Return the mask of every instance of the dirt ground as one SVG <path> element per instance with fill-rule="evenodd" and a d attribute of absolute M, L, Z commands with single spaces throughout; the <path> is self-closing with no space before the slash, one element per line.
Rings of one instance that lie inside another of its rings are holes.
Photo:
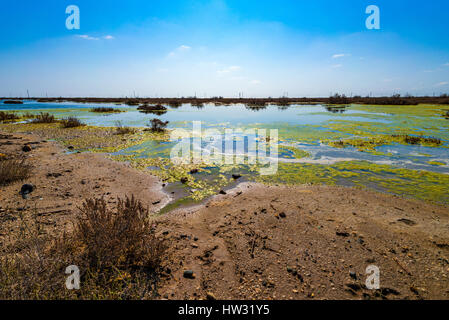
<path fill-rule="evenodd" d="M 198 207 L 180 209 L 158 217 L 158 235 L 166 239 L 169 246 L 159 289 L 161 299 L 415 299 L 449 299 L 449 208 L 362 189 L 320 186 L 271 186 L 243 183 L 223 195 L 219 194 Z M 0 135 L 0 153 L 28 158 L 34 166 L 32 177 L 24 182 L 33 184 L 37 187 L 28 200 L 23 200 L 18 193 L 22 182 L 0 188 L 0 240 L 1 244 L 20 228 L 17 215 L 37 216 L 47 232 L 56 234 L 68 229 L 83 199 L 104 196 L 112 206 L 117 198 L 133 194 L 156 212 L 171 200 L 162 190 L 162 182 L 156 178 L 105 158 L 103 154 L 68 153 L 54 142 L 41 140 L 34 135 Z M 365 287 L 366 269 L 371 264 L 380 269 L 380 290 L 370 290 Z M 28 152 L 21 151 L 24 145 L 30 145 L 33 149 Z M 188 271 L 193 271 L 193 276 L 189 276 Z"/>
<path fill-rule="evenodd" d="M 19 182 L 0 188 L 0 237 L 16 232 L 18 227 L 17 217 L 19 213 L 27 217 L 38 216 L 40 222 L 45 228 L 46 232 L 55 233 L 70 229 L 73 215 L 78 213 L 78 208 L 86 198 L 98 198 L 103 197 L 112 205 L 117 202 L 117 197 L 123 198 L 127 195 L 133 195 L 139 199 L 148 206 L 151 212 L 156 212 L 171 200 L 162 190 L 162 184 L 157 178 L 133 169 L 126 164 L 113 161 L 101 154 L 83 153 L 69 153 L 54 142 L 42 140 L 35 136 L 23 134 L 16 134 L 12 135 L 0 133 L 0 153 L 11 157 L 27 159 L 33 166 L 31 177 L 23 182 Z M 23 183 L 31 183 L 36 187 L 27 200 L 23 200 L 19 192 Z M 28 152 L 21 151 L 25 145 L 30 146 L 32 150 Z"/>

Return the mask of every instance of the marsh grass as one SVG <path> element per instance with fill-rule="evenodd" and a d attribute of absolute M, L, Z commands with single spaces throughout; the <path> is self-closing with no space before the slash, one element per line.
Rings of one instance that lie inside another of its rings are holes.
<path fill-rule="evenodd" d="M 10 159 L 2 160 L 1 161 L 2 157 L 0 157 L 0 186 L 5 186 L 17 181 L 22 181 L 30 176 L 32 171 L 32 166 L 24 160 L 18 160 Z"/>
<path fill-rule="evenodd" d="M 0 257 L 0 299 L 151 299 L 157 295 L 157 284 L 163 258 L 166 251 L 166 244 L 155 236 L 155 227 L 148 218 L 149 212 L 140 201 L 127 197 L 123 200 L 119 199 L 116 208 L 108 208 L 104 199 L 87 199 L 79 209 L 81 214 L 75 218 L 73 231 L 57 237 L 51 237 L 42 230 L 42 223 L 37 212 L 31 213 L 33 218 L 26 219 L 23 213 L 19 214 L 20 226 L 16 241 L 5 250 Z M 65 270 L 69 265 L 76 265 L 80 271 L 80 290 L 68 290 L 65 286 L 66 277 Z"/>
<path fill-rule="evenodd" d="M 136 129 L 130 127 L 124 126 L 122 121 L 117 121 L 116 124 L 116 134 L 120 135 L 133 134 L 136 132 Z"/>
<path fill-rule="evenodd" d="M 143 113 L 147 114 L 150 113 L 155 114 L 160 116 L 161 115 L 166 113 L 167 112 L 167 108 L 164 106 L 159 104 L 154 106 L 144 105 L 140 106 L 136 109 Z"/>
<path fill-rule="evenodd" d="M 20 117 L 16 114 L 12 112 L 8 112 L 0 111 L 0 120 L 1 122 L 6 121 L 11 121 L 18 120 Z"/>
<path fill-rule="evenodd" d="M 55 117 L 52 115 L 48 113 L 45 113 L 41 112 L 41 113 L 35 116 L 34 120 L 31 121 L 34 123 L 55 123 L 56 121 Z"/>
<path fill-rule="evenodd" d="M 91 109 L 90 108 L 90 112 L 103 113 L 118 113 L 123 112 L 120 110 L 115 108 L 107 107 L 96 107 Z"/>
<path fill-rule="evenodd" d="M 74 128 L 78 127 L 85 126 L 85 124 L 81 122 L 78 118 L 74 117 L 69 117 L 67 118 L 66 118 L 61 121 L 63 128 Z"/>

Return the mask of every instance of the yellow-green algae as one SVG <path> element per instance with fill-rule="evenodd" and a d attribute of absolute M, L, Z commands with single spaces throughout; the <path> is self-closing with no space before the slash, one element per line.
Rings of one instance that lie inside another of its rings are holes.
<path fill-rule="evenodd" d="M 41 124 L 41 123 L 17 123 L 15 124 L 5 124 L 0 127 L 5 132 L 11 132 L 23 133 L 32 132 L 46 139 L 54 139 L 66 146 L 71 146 L 75 149 L 80 151 L 101 152 L 116 152 L 142 143 L 148 140 L 168 141 L 168 133 L 154 133 L 150 131 L 138 130 L 134 133 L 125 135 L 116 134 L 116 128 L 107 127 L 85 126 L 73 128 L 62 128 L 60 123 Z"/>
<path fill-rule="evenodd" d="M 278 150 L 279 154 L 283 157 L 289 159 L 300 159 L 309 157 L 312 155 L 308 152 L 292 146 L 284 145 L 279 145 Z"/>
<path fill-rule="evenodd" d="M 431 165 L 440 166 L 445 166 L 446 164 L 446 163 L 438 161 L 428 161 L 427 163 Z"/>
<path fill-rule="evenodd" d="M 332 185 L 341 184 L 354 185 L 364 187 L 369 186 L 376 189 L 387 191 L 392 193 L 434 202 L 449 203 L 449 194 L 448 190 L 449 182 L 449 175 L 435 172 L 398 168 L 388 165 L 376 164 L 365 161 L 346 161 L 337 163 L 333 165 L 325 165 L 294 163 L 279 163 L 278 171 L 275 175 L 269 176 L 259 176 L 255 177 L 256 181 L 272 184 L 275 183 L 298 184 L 323 184 Z"/>
<path fill-rule="evenodd" d="M 344 148 L 350 146 L 357 148 L 359 151 L 375 153 L 375 148 L 379 146 L 385 145 L 389 145 L 395 143 L 404 145 L 408 145 L 412 144 L 408 141 L 415 138 L 416 142 L 414 144 L 418 144 L 422 146 L 431 147 L 437 147 L 441 146 L 441 141 L 430 138 L 422 137 L 412 137 L 408 135 L 376 135 L 369 138 L 354 138 L 342 140 L 332 141 L 326 140 L 322 141 L 333 147 L 338 148 Z"/>

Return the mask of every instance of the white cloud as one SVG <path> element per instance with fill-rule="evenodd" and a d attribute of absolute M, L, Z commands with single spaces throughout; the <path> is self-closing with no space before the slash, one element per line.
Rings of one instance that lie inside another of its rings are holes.
<path fill-rule="evenodd" d="M 216 72 L 220 75 L 223 75 L 228 74 L 239 70 L 242 68 L 239 66 L 231 66 L 226 68 L 225 68 L 221 70 L 219 70 Z"/>
<path fill-rule="evenodd" d="M 82 39 L 89 40 L 99 40 L 99 38 L 90 36 L 88 35 L 78 35 L 76 36 Z"/>
<path fill-rule="evenodd" d="M 342 58 L 343 57 L 350 56 L 350 54 L 335 54 L 331 57 L 334 59 Z"/>
<path fill-rule="evenodd" d="M 115 39 L 116 38 L 111 35 L 107 35 L 103 37 L 104 39 L 109 40 Z"/>
<path fill-rule="evenodd" d="M 176 49 L 179 51 L 187 51 L 191 49 L 191 47 L 186 45 L 182 45 Z"/>
<path fill-rule="evenodd" d="M 449 84 L 449 82 L 441 82 L 435 85 L 435 86 L 439 87 L 440 86 L 445 86 Z"/>
<path fill-rule="evenodd" d="M 343 67 L 343 65 L 341 64 L 335 64 L 337 65 L 333 65 L 332 68 L 334 68 L 334 69 Z"/>
<path fill-rule="evenodd" d="M 259 80 L 253 80 L 249 82 L 251 83 L 250 84 L 256 85 L 261 83 L 261 81 Z"/>
<path fill-rule="evenodd" d="M 180 53 L 190 51 L 191 49 L 191 47 L 186 45 L 182 45 L 178 47 L 175 50 L 171 51 L 168 55 L 168 57 L 173 57 Z"/>

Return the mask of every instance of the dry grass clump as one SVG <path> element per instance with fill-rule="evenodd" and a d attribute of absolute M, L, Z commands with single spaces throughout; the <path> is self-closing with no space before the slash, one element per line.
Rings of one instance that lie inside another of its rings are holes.
<path fill-rule="evenodd" d="M 102 269 L 115 267 L 118 268 L 142 268 L 154 270 L 160 265 L 164 248 L 162 242 L 156 240 L 151 223 L 148 218 L 149 214 L 148 209 L 133 197 L 123 200 L 119 199 L 116 210 L 108 210 L 106 203 L 103 199 L 88 199 L 80 210 L 82 214 L 82 218 L 78 220 L 77 228 L 75 232 L 76 238 L 81 240 L 86 247 L 85 254 L 89 266 Z"/>
<path fill-rule="evenodd" d="M 78 118 L 74 117 L 69 117 L 62 120 L 62 124 L 63 128 L 73 128 L 83 126 L 85 126 L 85 124 L 81 122 Z"/>
<path fill-rule="evenodd" d="M 108 208 L 105 199 L 87 199 L 80 209 L 81 213 L 76 219 L 73 232 L 52 239 L 41 231 L 38 215 L 32 215 L 37 218 L 20 228 L 22 234 L 18 235 L 18 240 L 0 258 L 0 299 L 151 299 L 157 295 L 157 287 L 158 275 L 161 270 L 161 263 L 166 251 L 166 244 L 155 236 L 154 226 L 148 218 L 149 212 L 139 201 L 127 197 L 123 200 L 119 200 L 116 208 Z M 78 266 L 80 273 L 80 290 L 68 290 L 65 285 L 68 276 L 65 272 L 66 268 L 72 265 Z"/>
<path fill-rule="evenodd" d="M 116 134 L 121 135 L 129 134 L 133 134 L 137 131 L 135 130 L 137 129 L 125 126 L 124 126 L 122 121 L 117 121 L 116 124 Z"/>
<path fill-rule="evenodd" d="M 20 117 L 14 113 L 4 112 L 5 111 L 0 111 L 0 121 L 7 121 L 18 120 Z"/>
<path fill-rule="evenodd" d="M 56 121 L 55 117 L 52 115 L 48 113 L 45 113 L 41 112 L 40 114 L 36 115 L 34 120 L 31 122 L 36 123 L 55 123 Z"/>
<path fill-rule="evenodd" d="M 0 186 L 5 186 L 17 181 L 22 181 L 30 176 L 32 171 L 32 166 L 28 164 L 25 160 L 12 160 L 14 159 L 6 160 L 2 160 L 3 157 L 0 157 Z"/>

